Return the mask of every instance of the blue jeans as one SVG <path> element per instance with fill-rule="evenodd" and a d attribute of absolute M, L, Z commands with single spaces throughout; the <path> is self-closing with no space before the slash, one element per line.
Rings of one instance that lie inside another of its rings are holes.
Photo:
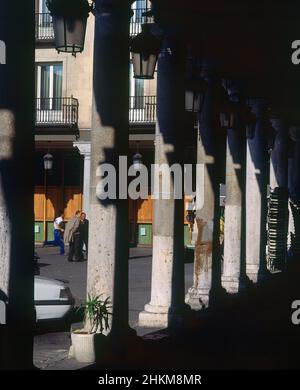
<path fill-rule="evenodd" d="M 45 240 L 44 245 L 49 245 L 60 246 L 60 253 L 62 256 L 65 252 L 64 246 L 64 242 L 61 236 L 60 230 L 58 229 L 54 229 L 54 240 L 52 241 L 46 241 Z"/>

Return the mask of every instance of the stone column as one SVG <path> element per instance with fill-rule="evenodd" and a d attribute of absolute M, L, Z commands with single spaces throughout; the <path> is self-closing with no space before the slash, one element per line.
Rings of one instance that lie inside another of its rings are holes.
<path fill-rule="evenodd" d="M 87 214 L 87 218 L 89 218 L 90 196 L 90 177 L 91 155 L 91 143 L 82 141 L 80 142 L 74 142 L 73 145 L 75 148 L 76 146 L 79 151 L 82 156 L 83 154 L 84 160 L 83 184 L 83 211 Z"/>
<path fill-rule="evenodd" d="M 234 127 L 227 130 L 226 172 L 226 193 L 225 216 L 224 249 L 224 256 L 222 280 L 222 286 L 230 293 L 236 293 L 245 287 L 245 269 L 244 265 L 245 251 L 245 229 L 244 222 L 245 200 L 245 176 L 246 154 L 246 139 L 245 128 L 239 115 L 235 113 Z M 239 102 L 240 98 L 239 83 L 232 81 L 227 81 L 226 83 L 229 99 L 233 102 Z"/>
<path fill-rule="evenodd" d="M 215 91 L 216 81 L 211 74 L 211 70 L 209 64 L 203 63 L 203 75 L 208 84 L 202 111 L 199 116 L 198 129 L 197 164 L 202 165 L 201 175 L 197 176 L 197 181 L 196 185 L 202 187 L 203 191 L 197 189 L 197 193 L 203 193 L 203 199 L 196 199 L 196 222 L 198 230 L 198 235 L 195 246 L 194 269 L 194 277 L 193 286 L 190 288 L 186 297 L 186 302 L 195 310 L 206 307 L 213 302 L 219 287 L 220 279 L 220 264 L 221 264 L 219 239 L 220 227 L 219 186 L 220 181 L 219 178 L 217 151 L 217 130 L 215 126 L 215 109 L 214 104 L 216 97 L 214 91 Z"/>
<path fill-rule="evenodd" d="M 289 158 L 288 167 L 288 182 L 289 192 L 290 210 L 289 233 L 290 237 L 289 260 L 296 259 L 300 254 L 300 127 L 295 126 L 290 128 L 290 135 L 291 141 Z"/>
<path fill-rule="evenodd" d="M 182 183 L 182 175 L 175 185 L 172 179 L 169 190 L 163 189 L 165 179 L 158 170 L 160 164 L 166 164 L 169 168 L 175 163 L 182 174 L 183 149 L 182 145 L 183 129 L 181 124 L 184 114 L 184 91 L 183 80 L 184 74 L 182 69 L 180 47 L 177 35 L 167 32 L 164 38 L 161 52 L 159 56 L 157 70 L 157 116 L 155 150 L 155 173 L 159 179 L 159 187 L 154 189 L 156 198 L 154 202 L 153 237 L 152 277 L 151 290 L 151 299 L 139 316 L 139 325 L 146 327 L 161 327 L 176 326 L 180 324 L 184 307 L 184 242 L 183 223 L 184 213 L 182 188 L 178 188 Z M 180 199 L 174 199 L 174 189 L 179 195 Z"/>
<path fill-rule="evenodd" d="M 268 245 L 268 266 L 269 270 L 283 270 L 286 263 L 287 246 L 288 224 L 288 144 L 287 129 L 283 120 L 278 118 L 272 117 L 270 121 L 275 132 L 274 144 L 271 151 L 270 160 L 270 189 L 268 203 L 268 229 L 267 233 Z"/>
<path fill-rule="evenodd" d="M 128 46 L 129 42 L 129 24 L 131 13 L 129 1 L 109 0 L 96 0 L 95 5 L 95 20 L 93 92 L 92 124 L 91 135 L 91 175 L 90 198 L 89 253 L 87 284 L 88 293 L 96 295 L 102 294 L 102 299 L 109 297 L 112 303 L 112 310 L 113 314 L 110 318 L 110 328 L 107 333 L 110 333 L 115 341 L 128 333 L 128 277 L 129 235 L 127 187 L 122 191 L 117 182 L 119 177 L 127 177 L 127 169 L 126 158 L 128 154 L 129 130 L 128 114 L 129 108 L 129 76 L 128 72 L 129 56 Z M 116 174 L 110 173 L 110 181 L 109 188 L 113 191 L 106 200 L 103 192 L 105 168 L 102 164 L 108 164 Z M 123 167 L 119 167 L 119 157 L 123 155 Z M 116 185 L 115 195 L 113 190 Z"/>
<path fill-rule="evenodd" d="M 2 0 L 0 16 L 0 33 L 1 49 L 6 48 L 5 59 L 0 66 L 0 238 L 0 300 L 6 302 L 6 325 L 1 326 L 0 339 L 0 369 L 33 369 L 33 328 L 35 319 L 34 308 L 34 266 L 33 262 L 34 248 L 34 218 L 33 201 L 34 187 L 33 183 L 34 161 L 34 11 L 34 2 L 21 2 L 16 9 L 12 3 Z"/>
<path fill-rule="evenodd" d="M 274 189 L 278 187 L 287 189 L 288 183 L 288 137 L 286 124 L 285 124 L 283 119 L 273 117 L 270 120 L 272 126 L 276 133 L 273 147 L 271 151 L 270 162 L 270 188 Z"/>
<path fill-rule="evenodd" d="M 267 170 L 268 164 L 267 139 L 267 125 L 266 112 L 268 105 L 266 100 L 262 99 L 250 99 L 249 103 L 253 113 L 256 115 L 256 123 L 252 134 L 248 134 L 247 149 L 246 186 L 246 269 L 247 275 L 254 283 L 264 279 L 267 273 L 266 266 L 266 240 L 267 192 L 268 174 Z"/>

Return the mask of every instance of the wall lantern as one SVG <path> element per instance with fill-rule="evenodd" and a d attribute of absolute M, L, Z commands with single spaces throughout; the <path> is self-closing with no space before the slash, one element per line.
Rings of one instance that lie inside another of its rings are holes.
<path fill-rule="evenodd" d="M 53 165 L 53 157 L 49 152 L 43 156 L 44 166 L 45 171 L 50 171 L 52 169 Z"/>
<path fill-rule="evenodd" d="M 202 112 L 203 106 L 205 101 L 205 97 L 208 86 L 207 82 L 203 79 L 199 79 L 197 80 L 190 80 L 186 83 L 185 92 L 185 107 L 186 111 L 195 113 L 198 112 Z"/>
<path fill-rule="evenodd" d="M 231 112 L 220 112 L 220 127 L 223 129 L 232 129 L 234 126 L 234 114 Z"/>
<path fill-rule="evenodd" d="M 130 50 L 132 54 L 132 60 L 133 66 L 134 78 L 143 79 L 154 79 L 154 73 L 159 52 L 160 52 L 161 41 L 151 32 L 151 27 L 155 24 L 150 23 L 148 24 L 141 24 L 142 32 L 135 37 L 131 39 Z"/>
<path fill-rule="evenodd" d="M 57 51 L 71 53 L 74 55 L 79 52 L 83 52 L 85 38 L 87 19 L 92 8 L 92 7 L 87 0 L 47 0 L 47 6 L 52 16 L 55 40 L 55 46 Z"/>
<path fill-rule="evenodd" d="M 139 171 L 141 170 L 142 162 L 142 156 L 141 154 L 137 152 L 133 157 L 133 167 L 135 171 Z"/>
<path fill-rule="evenodd" d="M 135 171 L 139 171 L 141 170 L 142 162 L 142 155 L 139 153 L 138 144 L 137 142 L 137 150 L 132 159 L 133 163 L 133 167 Z"/>

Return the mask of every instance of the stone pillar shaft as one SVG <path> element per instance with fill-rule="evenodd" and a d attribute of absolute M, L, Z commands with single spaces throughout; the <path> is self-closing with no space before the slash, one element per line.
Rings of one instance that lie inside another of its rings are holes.
<path fill-rule="evenodd" d="M 225 216 L 224 249 L 224 260 L 222 280 L 223 287 L 229 292 L 233 293 L 237 292 L 243 287 L 242 284 L 243 263 L 245 254 L 244 247 L 244 207 L 245 183 L 246 141 L 244 132 L 242 126 L 238 128 L 232 129 L 228 129 L 227 134 L 227 148 L 226 171 L 226 193 Z"/>
<path fill-rule="evenodd" d="M 300 127 L 291 127 L 289 132 L 291 140 L 290 151 L 288 165 L 288 183 L 290 204 L 289 231 L 290 238 L 289 257 L 290 260 L 294 258 L 297 259 L 300 254 Z"/>
<path fill-rule="evenodd" d="M 0 40 L 6 45 L 5 61 L 0 66 L 0 300 L 6 302 L 6 325 L 1 327 L 0 342 L 0 369 L 33 369 L 33 328 L 35 320 L 34 307 L 34 212 L 33 208 L 34 180 L 33 176 L 34 168 L 34 37 L 34 2 L 21 2 L 16 9 L 12 2 L 1 1 L 0 24 Z"/>
<path fill-rule="evenodd" d="M 270 187 L 268 203 L 268 230 L 267 234 L 268 240 L 268 268 L 270 271 L 277 270 L 283 270 L 286 263 L 288 226 L 288 143 L 287 130 L 284 121 L 278 118 L 271 118 L 270 121 L 275 132 L 274 144 L 271 151 L 270 160 Z"/>
<path fill-rule="evenodd" d="M 154 199 L 153 240 L 152 275 L 151 294 L 151 301 L 139 315 L 139 325 L 150 327 L 164 327 L 177 325 L 181 318 L 184 302 L 184 251 L 183 218 L 184 214 L 182 190 L 181 191 L 181 199 L 174 199 L 174 184 L 171 178 L 170 194 L 165 193 L 162 186 L 164 177 L 160 176 L 160 188 L 155 188 L 155 193 L 159 199 Z M 184 104 L 183 73 L 178 53 L 180 46 L 176 35 L 165 33 L 157 69 L 158 74 L 157 81 L 157 118 L 155 148 L 155 156 L 156 170 L 160 164 L 167 164 L 170 168 L 174 163 L 179 165 L 182 171 L 182 124 Z M 162 199 L 167 195 L 170 199 Z M 175 187 L 179 184 L 177 180 Z"/>
<path fill-rule="evenodd" d="M 205 94 L 205 99 L 202 111 L 199 116 L 199 127 L 197 153 L 197 163 L 203 166 L 201 177 L 197 177 L 197 186 L 203 186 L 203 199 L 197 199 L 196 204 L 196 222 L 198 230 L 198 235 L 195 246 L 194 271 L 194 279 L 192 288 L 190 288 L 186 297 L 186 302 L 194 309 L 199 309 L 208 305 L 212 300 L 216 285 L 220 276 L 220 245 L 219 241 L 220 225 L 219 184 L 219 173 L 217 165 L 218 161 L 217 154 L 217 134 L 214 119 L 214 99 L 215 81 L 206 68 L 207 74 L 208 89 Z"/>
<path fill-rule="evenodd" d="M 270 165 L 270 185 L 271 189 L 278 187 L 287 188 L 288 182 L 288 143 L 287 130 L 284 121 L 280 119 L 276 118 L 272 118 L 271 123 L 276 132 L 274 142 L 273 148 L 271 152 Z"/>
<path fill-rule="evenodd" d="M 94 47 L 93 106 L 91 140 L 91 177 L 90 200 L 89 251 L 87 289 L 90 294 L 103 294 L 102 298 L 109 297 L 112 302 L 112 309 L 113 315 L 110 319 L 110 325 L 109 334 L 125 334 L 128 327 L 128 268 L 129 246 L 128 221 L 128 203 L 127 194 L 121 199 L 117 191 L 116 197 L 100 200 L 98 188 L 100 188 L 103 178 L 100 167 L 104 163 L 112 165 L 116 170 L 117 181 L 119 173 L 119 156 L 128 156 L 129 125 L 128 121 L 129 101 L 129 86 L 128 67 L 129 55 L 128 48 L 130 12 L 130 2 L 120 2 L 116 0 L 97 0 L 95 8 L 95 38 Z M 126 176 L 128 167 L 124 167 Z"/>
<path fill-rule="evenodd" d="M 268 176 L 267 172 L 268 160 L 266 130 L 266 121 L 265 114 L 267 107 L 266 101 L 262 99 L 250 99 L 250 105 L 253 112 L 256 116 L 256 123 L 254 133 L 248 137 L 247 148 L 246 189 L 246 269 L 247 275 L 252 281 L 257 282 L 266 275 L 266 226 L 267 204 L 267 182 Z"/>
<path fill-rule="evenodd" d="M 91 146 L 90 142 L 74 142 L 74 147 L 77 147 L 81 155 L 83 155 L 84 159 L 83 185 L 83 207 L 82 205 L 83 211 L 87 214 L 87 218 L 89 218 L 90 196 L 90 177 L 91 155 Z"/>

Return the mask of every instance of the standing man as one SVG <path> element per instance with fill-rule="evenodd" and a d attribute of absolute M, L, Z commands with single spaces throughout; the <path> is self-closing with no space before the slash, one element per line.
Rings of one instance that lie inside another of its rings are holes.
<path fill-rule="evenodd" d="M 69 248 L 68 261 L 71 262 L 73 261 L 73 257 L 75 257 L 75 261 L 82 261 L 83 259 L 82 251 L 82 247 L 79 229 L 80 221 L 81 210 L 77 210 L 74 217 L 69 220 L 65 228 L 64 237 L 64 242 L 65 244 L 69 244 Z"/>
<path fill-rule="evenodd" d="M 85 212 L 81 212 L 80 217 L 80 224 L 79 228 L 82 245 L 84 244 L 85 246 L 85 257 L 87 261 L 88 255 L 88 238 L 89 222 L 86 218 L 86 214 Z"/>

